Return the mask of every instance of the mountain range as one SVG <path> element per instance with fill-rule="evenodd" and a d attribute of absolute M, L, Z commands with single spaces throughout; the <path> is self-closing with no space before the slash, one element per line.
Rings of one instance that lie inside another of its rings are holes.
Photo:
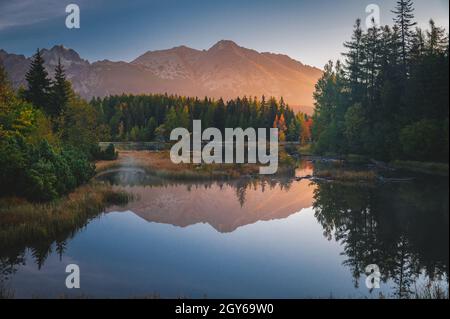
<path fill-rule="evenodd" d="M 74 50 L 60 45 L 42 51 L 46 69 L 52 77 L 59 58 L 65 68 L 68 79 L 72 82 L 74 90 L 83 97 L 89 99 L 95 96 L 101 97 L 109 95 L 127 93 L 132 94 L 165 93 L 192 96 L 230 99 L 239 96 L 268 96 L 281 97 L 295 109 L 311 114 L 313 107 L 313 93 L 315 84 L 322 74 L 320 69 L 303 64 L 283 54 L 263 53 L 242 47 L 231 41 L 222 40 L 207 50 L 198 50 L 183 46 L 165 50 L 149 51 L 130 62 L 104 60 L 91 63 L 83 58 Z M 0 48 L 0 57 L 14 87 L 25 85 L 25 76 L 32 58 L 6 52 Z"/>

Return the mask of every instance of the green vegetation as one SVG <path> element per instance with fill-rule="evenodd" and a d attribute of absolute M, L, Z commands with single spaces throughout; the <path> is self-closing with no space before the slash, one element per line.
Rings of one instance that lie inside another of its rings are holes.
<path fill-rule="evenodd" d="M 101 160 L 112 161 L 117 159 L 118 157 L 118 153 L 115 149 L 115 148 L 114 144 L 110 143 L 106 148 L 105 150 L 100 150 L 97 156 L 97 159 Z"/>
<path fill-rule="evenodd" d="M 313 118 L 313 138 L 315 151 L 320 154 L 330 153 L 363 155 L 380 160 L 389 161 L 400 159 L 404 160 L 436 162 L 448 162 L 449 158 L 449 51 L 448 38 L 444 29 L 437 27 L 432 20 L 427 31 L 415 28 L 412 0 L 402 0 L 397 2 L 395 26 L 370 27 L 365 33 L 362 29 L 361 21 L 357 20 L 351 41 L 345 43 L 346 50 L 344 63 L 339 62 L 326 64 L 324 74 L 317 84 L 315 93 L 316 109 Z"/>
<path fill-rule="evenodd" d="M 43 60 L 39 49 L 32 61 L 30 69 L 26 77 L 29 87 L 19 90 L 18 94 L 12 90 L 3 67 L 0 62 L 0 178 L 2 182 L 0 186 L 0 197 L 11 196 L 18 196 L 33 201 L 51 201 L 72 191 L 77 187 L 87 182 L 94 174 L 96 168 L 89 162 L 100 156 L 104 158 L 114 158 L 114 149 L 109 148 L 104 152 L 99 151 L 98 139 L 101 135 L 101 127 L 97 120 L 97 113 L 90 105 L 76 96 L 72 90 L 70 84 L 65 78 L 64 70 L 60 62 L 56 68 L 55 73 L 55 80 L 51 82 L 43 65 Z"/>
<path fill-rule="evenodd" d="M 304 145 L 310 142 L 310 133 L 311 119 L 306 115 L 302 113 L 295 114 L 292 109 L 281 100 L 277 102 L 273 97 L 267 101 L 263 96 L 261 100 L 254 98 L 238 98 L 225 103 L 221 98 L 217 101 L 207 98 L 203 99 L 163 95 L 123 95 L 107 97 L 103 99 L 93 99 L 90 104 L 98 111 L 105 126 L 110 135 L 108 140 L 119 141 L 167 141 L 173 128 L 182 127 L 192 131 L 192 120 L 202 120 L 202 127 L 217 127 L 224 133 L 225 128 L 231 128 L 240 127 L 244 129 L 251 127 L 258 128 L 267 128 L 278 127 L 280 134 L 280 140 L 300 143 Z"/>

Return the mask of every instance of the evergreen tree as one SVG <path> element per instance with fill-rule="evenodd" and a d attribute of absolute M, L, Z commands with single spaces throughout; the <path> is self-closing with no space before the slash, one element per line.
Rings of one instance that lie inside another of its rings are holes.
<path fill-rule="evenodd" d="M 448 53 L 448 38 L 446 35 L 445 29 L 436 26 L 434 21 L 430 20 L 429 24 L 431 29 L 427 32 L 426 49 L 427 53 L 431 55 L 438 54 L 436 55 Z"/>
<path fill-rule="evenodd" d="M 323 153 L 329 152 L 342 154 L 350 152 L 365 155 L 382 160 L 393 160 L 398 159 L 448 162 L 449 92 L 449 54 L 448 37 L 444 29 L 438 28 L 431 19 L 429 29 L 426 33 L 419 29 L 411 30 L 414 25 L 412 1 L 404 0 L 398 2 L 395 12 L 397 16 L 393 27 L 372 27 L 363 33 L 358 19 L 351 40 L 344 45 L 347 49 L 344 73 L 338 62 L 334 68 L 331 62 L 326 67 L 322 78 L 318 81 L 314 97 L 316 101 L 313 128 L 313 137 L 316 152 Z"/>
<path fill-rule="evenodd" d="M 365 77 L 366 95 L 368 102 L 369 112 L 373 111 L 374 105 L 376 103 L 377 93 L 377 87 L 376 79 L 377 79 L 380 66 L 380 52 L 381 48 L 380 44 L 380 30 L 375 25 L 367 30 L 367 34 L 363 38 L 365 55 L 365 59 L 363 65 Z"/>
<path fill-rule="evenodd" d="M 361 26 L 361 20 L 357 19 L 355 24 L 353 33 L 352 37 L 350 41 L 344 43 L 344 47 L 349 51 L 344 53 L 345 61 L 346 65 L 345 70 L 349 83 L 349 88 L 352 93 L 351 95 L 354 100 L 353 103 L 362 102 L 363 94 L 363 87 L 362 83 L 363 79 L 362 68 L 362 64 L 364 60 L 363 39 L 363 32 Z"/>
<path fill-rule="evenodd" d="M 60 116 L 66 108 L 70 98 L 73 96 L 72 89 L 70 82 L 66 80 L 65 72 L 60 60 L 59 58 L 57 67 L 55 69 L 54 83 L 51 89 L 51 106 L 49 109 L 49 115 L 53 117 Z"/>
<path fill-rule="evenodd" d="M 403 74 L 406 78 L 408 70 L 407 68 L 409 56 L 409 49 L 410 51 L 413 36 L 413 32 L 412 28 L 417 24 L 414 20 L 414 15 L 413 0 L 398 0 L 396 8 L 392 11 L 396 16 L 394 19 L 394 21 L 399 30 L 400 34 L 401 55 L 402 59 L 403 67 Z"/>
<path fill-rule="evenodd" d="M 218 102 L 216 109 L 215 108 L 213 123 L 214 121 L 214 126 L 223 132 L 225 131 L 225 127 L 226 123 L 225 124 L 226 118 L 226 107 L 222 99 L 221 98 Z"/>
<path fill-rule="evenodd" d="M 49 97 L 51 81 L 48 77 L 48 74 L 44 66 L 44 60 L 42 57 L 41 51 L 38 48 L 36 53 L 33 57 L 30 68 L 26 75 L 26 80 L 28 83 L 28 87 L 25 92 L 25 96 L 27 100 L 37 107 L 43 109 L 47 114 L 51 114 L 51 107 L 49 101 Z"/>
<path fill-rule="evenodd" d="M 425 53 L 425 35 L 422 29 L 418 28 L 416 28 L 411 44 L 411 53 L 410 51 L 411 56 L 411 60 L 416 61 L 420 60 L 423 56 Z"/>

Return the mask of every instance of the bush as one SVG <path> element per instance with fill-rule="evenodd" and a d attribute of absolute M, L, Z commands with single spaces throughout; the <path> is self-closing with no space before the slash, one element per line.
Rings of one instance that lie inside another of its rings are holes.
<path fill-rule="evenodd" d="M 25 143 L 21 137 L 11 137 L 3 140 L 0 144 L 0 176 L 2 181 L 0 188 L 2 196 L 9 195 L 14 195 L 21 196 L 33 201 L 49 201 L 72 191 L 78 186 L 85 183 L 93 176 L 95 171 L 94 167 L 88 160 L 87 156 L 83 153 L 72 148 L 64 148 L 60 150 L 50 144 L 46 140 L 42 140 L 37 146 Z"/>
<path fill-rule="evenodd" d="M 95 174 L 95 166 L 89 162 L 88 156 L 78 150 L 71 147 L 66 147 L 62 152 L 63 157 L 69 166 L 72 173 L 75 178 L 75 183 L 74 188 L 83 184 L 89 181 Z"/>
<path fill-rule="evenodd" d="M 24 186 L 24 195 L 29 199 L 35 201 L 49 201 L 58 198 L 57 184 L 58 181 L 56 177 L 52 163 L 45 161 L 41 159 L 31 167 L 25 171 L 27 183 Z"/>
<path fill-rule="evenodd" d="M 443 143 L 443 135 L 444 133 L 439 122 L 430 120 L 421 120 L 421 121 L 414 123 L 403 128 L 400 133 L 400 141 L 404 158 L 411 160 L 424 161 L 428 161 L 437 159 L 445 161 L 447 157 L 443 153 L 444 148 Z"/>
<path fill-rule="evenodd" d="M 118 153 L 115 149 L 114 144 L 110 143 L 106 149 L 104 150 L 99 150 L 97 156 L 95 157 L 99 160 L 104 160 L 109 161 L 116 160 L 118 157 Z"/>

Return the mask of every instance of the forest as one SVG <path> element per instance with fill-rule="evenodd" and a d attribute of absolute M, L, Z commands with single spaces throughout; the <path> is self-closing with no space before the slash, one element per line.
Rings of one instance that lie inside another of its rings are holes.
<path fill-rule="evenodd" d="M 315 113 L 313 117 L 312 137 L 315 151 L 320 154 L 356 154 L 387 161 L 400 159 L 417 161 L 449 162 L 449 51 L 448 34 L 431 19 L 427 31 L 417 27 L 414 17 L 414 8 L 412 0 L 400 0 L 393 11 L 395 17 L 393 26 L 373 26 L 364 31 L 360 19 L 356 21 L 352 37 L 345 45 L 344 61 L 329 62 L 325 67 L 323 76 L 316 85 L 315 100 Z"/>
<path fill-rule="evenodd" d="M 280 133 L 280 140 L 305 144 L 309 143 L 311 138 L 310 129 L 312 123 L 310 117 L 300 112 L 296 114 L 281 98 L 278 102 L 274 97 L 266 101 L 264 95 L 261 99 L 242 97 L 225 102 L 221 99 L 216 100 L 206 97 L 202 99 L 163 94 L 153 95 L 123 95 L 92 99 L 91 104 L 98 113 L 102 122 L 105 126 L 104 130 L 107 140 L 118 141 L 168 141 L 171 130 L 178 127 L 186 128 L 192 133 L 192 120 L 202 120 L 202 127 L 211 127 L 218 128 L 224 133 L 225 128 L 272 128 L 278 128 Z"/>

